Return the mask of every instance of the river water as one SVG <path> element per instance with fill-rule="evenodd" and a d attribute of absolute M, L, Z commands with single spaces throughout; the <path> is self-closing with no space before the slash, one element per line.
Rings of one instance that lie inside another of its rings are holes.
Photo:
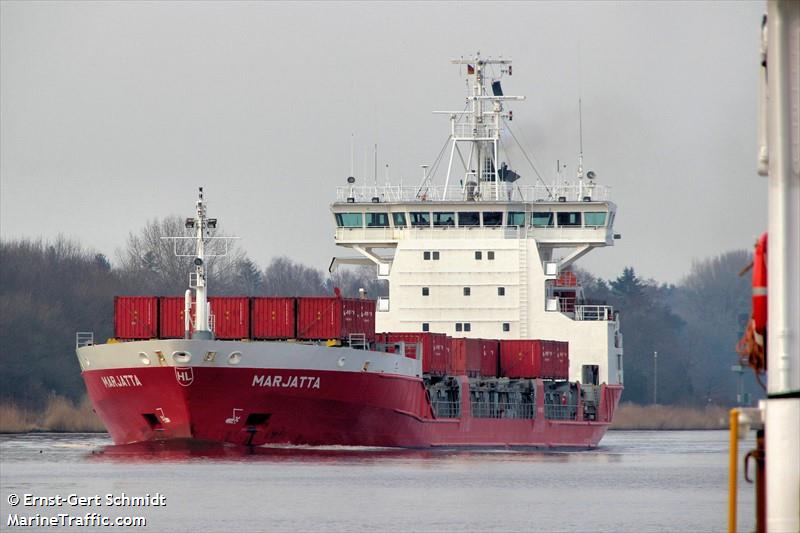
<path fill-rule="evenodd" d="M 251 532 L 262 531 L 633 531 L 725 531 L 727 526 L 727 431 L 611 431 L 596 450 L 576 452 L 497 450 L 466 451 L 454 450 L 421 451 L 348 448 L 259 448 L 252 450 L 219 446 L 192 447 L 158 444 L 115 447 L 103 434 L 37 434 L 0 436 L 0 530 L 7 531 L 40 529 L 23 526 L 22 520 L 53 519 L 57 525 L 41 528 L 52 531 Z M 753 530 L 753 485 L 740 485 L 739 530 Z M 99 516 L 124 520 L 116 527 L 97 526 Z M 126 527 L 131 517 L 144 517 L 146 526 Z M 740 445 L 742 452 L 755 444 L 747 440 Z M 71 505 L 80 497 L 85 505 Z M 21 503 L 10 506 L 16 495 Z"/>

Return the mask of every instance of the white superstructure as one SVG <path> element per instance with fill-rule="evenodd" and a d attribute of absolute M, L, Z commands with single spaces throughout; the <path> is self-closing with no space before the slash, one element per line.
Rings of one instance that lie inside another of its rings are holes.
<path fill-rule="evenodd" d="M 593 171 L 583 175 L 582 160 L 574 183 L 559 178 L 552 186 L 541 181 L 532 187 L 518 184 L 519 175 L 508 167 L 502 140 L 513 134 L 508 126 L 514 115 L 503 106 L 505 102 L 524 98 L 503 95 L 499 77 L 511 74 L 511 60 L 476 57 L 452 61 L 466 67 L 469 88 L 464 111 L 446 112 L 450 117 L 449 160 L 443 187 L 432 182 L 444 150 L 429 172 L 427 166 L 419 187 L 363 186 L 348 177 L 348 185 L 339 189 L 332 210 L 336 223 L 336 244 L 358 251 L 360 258 L 334 258 L 332 269 L 341 264 L 376 264 L 378 278 L 389 282 L 389 297 L 379 300 L 376 331 L 442 332 L 455 337 L 514 339 L 535 338 L 570 341 L 570 381 L 622 384 L 622 340 L 617 312 L 605 304 L 587 302 L 569 269 L 572 263 L 595 247 L 613 245 L 616 205 L 608 200 L 608 188 L 596 184 Z M 489 72 L 497 69 L 499 78 L 489 79 Z"/>

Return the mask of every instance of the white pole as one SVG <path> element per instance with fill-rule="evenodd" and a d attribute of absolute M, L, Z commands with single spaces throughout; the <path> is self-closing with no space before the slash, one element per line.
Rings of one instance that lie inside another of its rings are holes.
<path fill-rule="evenodd" d="M 800 111 L 798 104 L 800 100 L 800 2 L 789 0 L 769 0 L 767 12 L 767 127 L 769 190 L 768 197 L 768 328 L 767 337 L 768 396 L 765 413 L 767 520 L 767 532 L 800 532 Z"/>
<path fill-rule="evenodd" d="M 185 291 L 184 314 L 184 327 L 185 331 L 184 338 L 189 339 L 191 336 L 191 316 L 192 296 L 192 292 L 190 288 Z"/>

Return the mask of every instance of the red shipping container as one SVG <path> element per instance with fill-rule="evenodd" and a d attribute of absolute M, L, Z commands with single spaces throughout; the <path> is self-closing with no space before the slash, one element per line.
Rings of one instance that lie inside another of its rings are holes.
<path fill-rule="evenodd" d="M 446 373 L 447 367 L 448 354 L 450 351 L 450 343 L 446 334 L 425 332 L 415 332 L 401 333 L 394 332 L 386 334 L 388 343 L 405 342 L 405 356 L 417 359 L 419 355 L 416 351 L 417 342 L 422 346 L 422 363 L 423 373 L 436 374 L 440 375 Z"/>
<path fill-rule="evenodd" d="M 549 340 L 541 340 L 542 352 L 541 375 L 536 377 L 553 378 L 558 372 L 557 365 L 558 363 L 556 355 L 556 342 Z"/>
<path fill-rule="evenodd" d="M 253 297 L 252 302 L 251 316 L 252 334 L 253 339 L 289 339 L 295 337 L 295 297 Z"/>
<path fill-rule="evenodd" d="M 500 340 L 500 364 L 501 376 L 512 378 L 536 378 L 543 377 L 542 372 L 542 341 L 538 340 Z"/>
<path fill-rule="evenodd" d="M 556 375 L 554 377 L 557 379 L 568 379 L 569 375 L 569 343 L 564 341 L 556 341 L 556 357 L 558 362 Z"/>
<path fill-rule="evenodd" d="M 211 312 L 214 317 L 213 329 L 215 338 L 224 340 L 249 338 L 250 334 L 250 299 L 247 297 L 209 297 L 208 300 L 211 308 Z"/>
<path fill-rule="evenodd" d="M 480 375 L 486 377 L 495 377 L 498 375 L 499 365 L 499 341 L 496 340 L 480 339 L 481 347 Z"/>
<path fill-rule="evenodd" d="M 115 307 L 115 337 L 121 339 L 149 339 L 158 337 L 158 318 L 157 297 L 151 296 L 117 296 L 114 301 Z"/>
<path fill-rule="evenodd" d="M 159 315 L 159 337 L 167 339 L 170 338 L 183 338 L 185 329 L 184 320 L 184 313 L 185 301 L 184 296 L 175 296 L 171 297 L 158 297 Z M 192 320 L 194 320 L 194 309 L 192 306 Z"/>
<path fill-rule="evenodd" d="M 468 375 L 476 378 L 480 374 L 482 358 L 482 344 L 480 339 L 470 338 L 452 338 L 450 343 L 451 349 L 447 361 L 447 374 L 452 375 Z"/>
<path fill-rule="evenodd" d="M 375 336 L 375 300 L 349 299 L 334 297 L 298 297 L 297 302 L 297 338 L 306 340 L 347 339 L 350 334 L 364 334 L 367 340 L 373 340 Z"/>

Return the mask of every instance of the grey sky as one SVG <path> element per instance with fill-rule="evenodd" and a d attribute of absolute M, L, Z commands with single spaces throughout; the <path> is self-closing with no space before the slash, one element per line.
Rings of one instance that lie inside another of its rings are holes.
<path fill-rule="evenodd" d="M 393 182 L 418 183 L 421 164 L 433 161 L 449 133 L 447 119 L 430 111 L 461 107 L 465 83 L 450 58 L 475 52 L 514 58 L 514 76 L 504 80 L 505 93 L 527 95 L 527 101 L 513 104 L 514 122 L 543 173 L 551 178 L 558 158 L 574 173 L 578 148 L 577 98 L 582 95 L 585 163 L 611 190 L 619 209 L 616 226 L 624 238 L 614 247 L 593 252 L 579 263 L 602 277 L 616 276 L 626 264 L 659 281 L 678 281 L 694 260 L 751 244 L 766 225 L 766 181 L 755 174 L 755 130 L 759 29 L 764 2 L 716 3 L 304 3 L 3 3 L 0 14 L 0 234 L 4 238 L 68 235 L 112 257 L 129 232 L 157 216 L 191 214 L 195 186 L 205 185 L 210 211 L 260 265 L 282 254 L 323 269 L 336 252 L 328 205 L 350 170 L 350 135 L 356 135 L 356 170 L 359 175 L 365 148 L 379 143 L 379 169 L 389 162 Z M 527 185 L 536 183 L 529 167 L 516 164 Z"/>

